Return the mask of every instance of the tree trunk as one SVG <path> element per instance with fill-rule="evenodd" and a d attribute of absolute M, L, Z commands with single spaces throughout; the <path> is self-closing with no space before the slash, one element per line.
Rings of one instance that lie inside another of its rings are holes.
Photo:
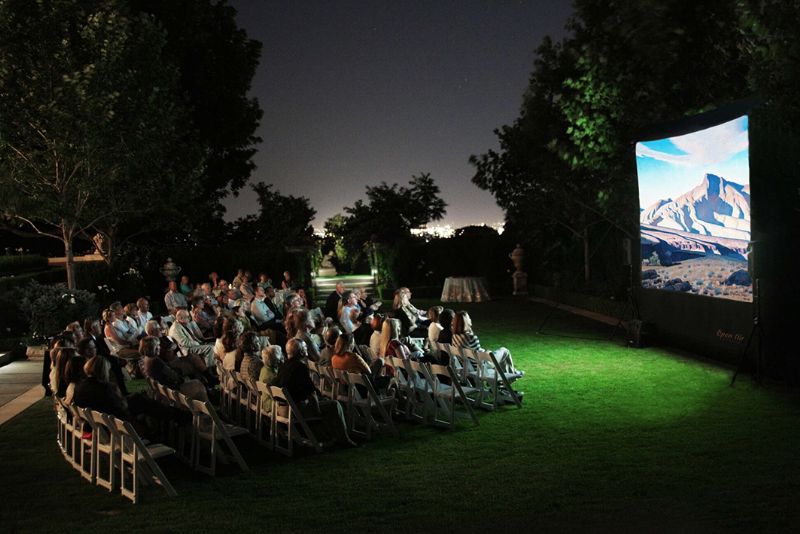
<path fill-rule="evenodd" d="M 73 234 L 71 225 L 62 220 L 62 231 L 66 262 L 65 265 L 67 277 L 67 287 L 71 290 L 76 289 L 75 274 L 75 266 L 73 250 Z"/>
<path fill-rule="evenodd" d="M 584 281 L 588 284 L 590 280 L 590 250 L 589 231 L 588 227 L 585 227 L 583 233 L 584 271 Z"/>

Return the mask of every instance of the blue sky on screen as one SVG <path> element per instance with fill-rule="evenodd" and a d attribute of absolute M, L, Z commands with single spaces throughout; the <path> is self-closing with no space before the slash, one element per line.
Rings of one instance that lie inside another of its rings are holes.
<path fill-rule="evenodd" d="M 689 134 L 663 139 L 636 143 L 636 157 L 639 186 L 640 208 L 646 208 L 661 199 L 672 199 L 690 190 L 699 184 L 706 173 L 711 173 L 742 185 L 749 184 L 748 127 L 748 116 L 743 116 L 725 123 Z"/>

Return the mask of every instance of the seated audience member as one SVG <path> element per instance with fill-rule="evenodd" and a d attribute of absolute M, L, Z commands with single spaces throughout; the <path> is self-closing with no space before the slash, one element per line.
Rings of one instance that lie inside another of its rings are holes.
<path fill-rule="evenodd" d="M 289 271 L 283 271 L 283 278 L 281 282 L 281 288 L 285 290 L 295 290 L 296 287 L 292 279 Z"/>
<path fill-rule="evenodd" d="M 208 313 L 215 315 L 218 313 L 217 308 L 219 307 L 219 303 L 216 298 L 216 296 L 213 291 L 212 285 L 207 282 L 201 285 L 202 296 L 204 304 Z"/>
<path fill-rule="evenodd" d="M 244 378 L 254 383 L 259 379 L 260 374 L 263 364 L 261 356 L 262 348 L 260 345 L 258 337 L 255 333 L 249 333 L 243 335 L 240 339 L 240 345 L 241 357 L 238 371 Z"/>
<path fill-rule="evenodd" d="M 272 287 L 272 282 L 268 275 L 264 272 L 260 272 L 258 276 L 257 286 L 262 288 L 266 291 L 268 288 Z"/>
<path fill-rule="evenodd" d="M 208 400 L 206 389 L 203 383 L 195 379 L 187 379 L 173 369 L 160 358 L 160 341 L 158 337 L 152 336 L 147 336 L 140 341 L 139 350 L 143 357 L 143 372 L 145 377 L 155 381 L 171 389 L 179 391 L 191 398 L 206 401 Z"/>
<path fill-rule="evenodd" d="M 100 320 L 95 318 L 86 318 L 84 321 L 84 330 L 86 333 L 86 339 L 91 339 L 94 344 L 95 353 L 105 359 L 110 367 L 110 373 L 114 383 L 118 386 L 123 395 L 127 395 L 128 393 L 125 383 L 125 378 L 122 369 L 124 366 L 124 361 L 111 354 L 111 352 L 103 336 L 103 328 L 101 327 Z M 86 355 L 85 359 L 90 359 Z"/>
<path fill-rule="evenodd" d="M 115 356 L 127 361 L 134 360 L 138 360 L 139 356 L 138 350 L 132 347 L 135 343 L 135 337 L 130 335 L 130 331 L 126 321 L 118 319 L 113 309 L 108 309 L 103 312 L 103 319 L 106 324 L 104 330 L 104 337 L 110 344 Z"/>
<path fill-rule="evenodd" d="M 251 304 L 251 315 L 260 330 L 271 329 L 275 330 L 280 322 L 266 301 L 267 296 L 264 288 L 258 287 Z"/>
<path fill-rule="evenodd" d="M 183 275 L 180 279 L 179 291 L 188 299 L 193 295 L 194 289 L 191 284 L 187 275 Z"/>
<path fill-rule="evenodd" d="M 284 295 L 284 316 L 294 310 L 304 309 L 303 302 L 297 293 L 287 290 Z"/>
<path fill-rule="evenodd" d="M 240 294 L 237 290 L 233 289 L 229 289 L 227 293 L 227 304 L 228 308 L 232 310 L 234 308 L 239 305 L 240 302 L 247 302 L 240 298 Z"/>
<path fill-rule="evenodd" d="M 246 271 L 242 268 L 238 268 L 236 276 L 232 279 L 231 286 L 237 290 L 243 281 L 243 279 L 245 272 Z"/>
<path fill-rule="evenodd" d="M 248 274 L 244 274 L 242 280 L 242 282 L 239 286 L 239 290 L 243 299 L 250 302 L 254 299 L 255 293 Z"/>
<path fill-rule="evenodd" d="M 381 335 L 384 319 L 383 315 L 376 313 L 371 318 L 370 324 L 372 331 L 369 341 L 369 346 L 373 354 L 377 357 L 380 353 L 381 341 Z"/>
<path fill-rule="evenodd" d="M 141 332 L 144 332 L 147 322 L 151 320 L 153 317 L 152 313 L 149 310 L 149 302 L 146 298 L 142 297 L 136 301 L 136 306 L 135 319 L 139 328 Z"/>
<path fill-rule="evenodd" d="M 287 342 L 286 351 L 287 359 L 278 372 L 272 385 L 286 390 L 292 398 L 305 417 L 321 416 L 323 429 L 327 436 L 317 436 L 321 439 L 331 438 L 336 440 L 339 444 L 357 446 L 349 437 L 342 407 L 338 402 L 327 399 L 320 399 L 313 383 L 310 378 L 306 362 L 307 348 L 304 341 L 293 338 Z"/>
<path fill-rule="evenodd" d="M 479 351 L 483 350 L 478 338 L 473 332 L 471 319 L 469 315 L 466 311 L 458 311 L 455 315 L 452 324 L 452 345 L 455 347 L 461 347 Z M 508 373 L 517 373 L 510 353 L 507 348 L 501 347 L 493 352 L 502 370 Z"/>
<path fill-rule="evenodd" d="M 57 340 L 50 351 L 51 355 L 52 365 L 49 377 L 49 383 L 51 391 L 60 398 L 64 398 L 68 384 L 66 374 L 66 368 L 69 362 L 76 354 L 76 348 L 69 343 L 63 340 Z"/>
<path fill-rule="evenodd" d="M 157 437 L 146 426 L 142 426 L 136 418 L 140 416 L 148 416 L 163 421 L 176 421 L 183 425 L 191 423 L 191 414 L 164 405 L 157 401 L 150 399 L 143 393 L 139 393 L 123 396 L 116 387 L 104 380 L 101 375 L 102 362 L 96 357 L 88 360 L 84 366 L 85 378 L 74 387 L 74 404 L 79 406 L 115 416 L 120 419 L 127 420 L 133 423 L 142 437 L 151 438 Z"/>
<path fill-rule="evenodd" d="M 168 286 L 168 291 L 165 295 L 164 300 L 167 309 L 171 315 L 174 315 L 178 309 L 188 309 L 188 302 L 185 296 L 179 291 L 177 282 L 170 280 Z"/>
<path fill-rule="evenodd" d="M 400 339 L 401 331 L 401 325 L 399 320 L 387 318 L 383 323 L 381 341 L 381 349 L 378 356 L 385 357 L 393 357 L 418 360 L 422 357 L 422 353 L 415 347 L 405 343 Z"/>
<path fill-rule="evenodd" d="M 185 355 L 196 355 L 203 359 L 207 367 L 213 367 L 216 363 L 214 358 L 213 345 L 204 342 L 202 338 L 198 337 L 191 327 L 191 318 L 188 310 L 179 310 L 176 314 L 176 320 L 170 328 L 169 335 L 177 344 Z"/>
<path fill-rule="evenodd" d="M 427 342 L 430 347 L 434 347 L 436 342 L 438 342 L 440 334 L 442 330 L 442 326 L 439 322 L 439 317 L 444 309 L 442 306 L 434 306 L 429 309 L 427 315 L 430 322 L 428 329 Z"/>
<path fill-rule="evenodd" d="M 385 390 L 388 386 L 391 377 L 381 375 L 384 365 L 382 358 L 376 358 L 371 364 L 367 364 L 361 357 L 353 352 L 354 346 L 354 339 L 352 334 L 342 333 L 336 341 L 334 349 L 334 354 L 331 360 L 331 365 L 333 369 L 337 369 L 349 372 L 358 373 L 367 375 L 378 390 Z"/>
<path fill-rule="evenodd" d="M 66 364 L 64 371 L 63 380 L 67 385 L 64 397 L 64 402 L 71 405 L 74 401 L 74 393 L 76 385 L 82 381 L 85 377 L 83 369 L 86 359 L 78 353 L 72 356 Z"/>
<path fill-rule="evenodd" d="M 138 322 L 137 318 L 138 314 L 138 309 L 135 303 L 130 303 L 125 305 L 124 310 L 124 317 L 130 327 L 130 329 L 134 334 L 137 341 L 144 336 L 144 329 Z"/>
<path fill-rule="evenodd" d="M 317 343 L 317 336 L 312 333 L 316 326 L 307 309 L 299 309 L 293 313 L 294 321 L 295 338 L 305 341 L 308 353 L 308 357 L 311 361 L 318 362 L 320 358 L 319 349 Z"/>
<path fill-rule="evenodd" d="M 283 356 L 280 346 L 276 345 L 271 345 L 263 348 L 261 353 L 262 361 L 262 366 L 257 380 L 267 385 L 271 385 L 277 375 L 281 364 L 283 360 Z M 272 398 L 268 395 L 262 396 L 262 405 L 265 413 L 270 413 L 272 402 Z"/>
<path fill-rule="evenodd" d="M 217 288 L 219 284 L 219 276 L 217 272 L 211 272 L 208 276 L 212 291 L 217 289 Z"/>
<path fill-rule="evenodd" d="M 227 295 L 229 289 L 229 285 L 227 281 L 221 278 L 213 288 L 213 293 L 215 297 L 219 300 L 221 295 Z"/>
<path fill-rule="evenodd" d="M 360 308 L 358 305 L 358 296 L 352 291 L 345 291 L 341 298 L 342 305 L 339 314 L 339 323 L 342 327 L 344 333 L 352 334 L 359 327 L 358 318 L 361 312 Z"/>
<path fill-rule="evenodd" d="M 439 323 L 442 328 L 438 338 L 439 343 L 443 343 L 452 344 L 452 323 L 455 313 L 452 309 L 446 308 L 439 314 Z"/>
<path fill-rule="evenodd" d="M 376 301 L 369 296 L 365 288 L 355 288 L 354 291 L 358 299 L 359 308 L 360 307 L 364 313 L 370 313 L 368 310 L 375 312 L 380 308 L 381 303 L 380 301 Z"/>
<path fill-rule="evenodd" d="M 171 368 L 182 375 L 190 378 L 194 378 L 207 382 L 209 378 L 208 373 L 208 368 L 204 360 L 197 354 L 190 354 L 183 357 L 179 357 L 178 352 L 178 345 L 170 336 L 163 334 L 161 327 L 157 321 L 151 320 L 146 324 L 145 331 L 147 335 L 159 339 L 159 358 Z"/>
<path fill-rule="evenodd" d="M 72 333 L 75 339 L 76 343 L 87 336 L 85 332 L 79 321 L 74 321 L 66 326 L 64 330 Z"/>
<path fill-rule="evenodd" d="M 409 288 L 405 287 L 400 287 L 395 293 L 393 304 L 396 316 L 401 322 L 403 334 L 412 337 L 427 337 L 427 332 L 428 321 L 425 317 L 425 314 L 411 304 L 411 292 Z"/>
<path fill-rule="evenodd" d="M 306 292 L 305 288 L 298 288 L 297 293 L 298 297 L 302 300 L 302 304 L 305 309 L 310 310 L 314 309 L 312 301 L 310 296 Z"/>
<path fill-rule="evenodd" d="M 213 328 L 216 317 L 216 315 L 207 311 L 207 307 L 205 301 L 202 297 L 197 297 L 192 300 L 191 318 L 193 322 L 197 325 L 200 334 L 203 339 L 211 338 L 213 334 Z M 214 311 L 212 307 L 211 309 L 212 313 Z"/>
<path fill-rule="evenodd" d="M 238 370 L 241 362 L 242 353 L 240 349 L 245 335 L 252 336 L 256 335 L 253 331 L 246 332 L 242 332 L 237 323 L 232 323 L 223 333 L 222 343 L 225 353 L 222 362 L 223 368 L 227 370 Z"/>
<path fill-rule="evenodd" d="M 323 337 L 325 345 L 320 352 L 319 360 L 316 362 L 320 365 L 330 365 L 331 359 L 334 353 L 335 344 L 341 333 L 339 328 L 334 326 L 328 329 L 325 333 Z"/>
<path fill-rule="evenodd" d="M 275 288 L 269 285 L 265 290 L 266 297 L 264 301 L 267 306 L 275 315 L 276 319 L 279 323 L 283 318 L 283 313 L 280 307 L 275 303 L 276 295 Z"/>
<path fill-rule="evenodd" d="M 335 289 L 327 298 L 324 311 L 326 317 L 338 320 L 339 317 L 338 312 L 342 296 L 345 291 L 345 287 L 342 281 L 336 283 Z"/>

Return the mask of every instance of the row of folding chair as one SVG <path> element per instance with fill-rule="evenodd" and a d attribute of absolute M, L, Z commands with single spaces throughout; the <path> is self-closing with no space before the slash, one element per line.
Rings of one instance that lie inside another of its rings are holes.
<path fill-rule="evenodd" d="M 175 453 L 174 449 L 162 444 L 153 444 L 141 439 L 130 423 L 107 414 L 66 404 L 56 397 L 57 427 L 57 441 L 65 457 L 82 476 L 91 482 L 112 491 L 119 489 L 121 494 L 135 503 L 139 503 L 141 486 L 153 483 L 161 486 L 169 496 L 177 496 L 176 492 L 158 465 L 155 460 Z"/>
<path fill-rule="evenodd" d="M 311 427 L 321 418 L 304 415 L 291 398 L 290 394 L 282 388 L 267 385 L 261 382 L 254 382 L 235 371 L 227 370 L 217 367 L 220 378 L 221 404 L 224 413 L 229 420 L 243 424 L 260 443 L 277 452 L 292 457 L 295 444 L 309 447 L 321 453 L 327 444 L 316 436 Z M 271 399 L 270 410 L 264 409 L 264 402 L 266 398 Z"/>
<path fill-rule="evenodd" d="M 465 386 L 476 387 L 479 391 L 479 399 L 477 405 L 483 409 L 494 410 L 499 406 L 508 403 L 514 404 L 520 409 L 522 404 L 522 396 L 513 389 L 513 383 L 524 375 L 520 372 L 509 372 L 503 371 L 493 352 L 476 350 L 460 347 L 456 347 L 450 344 L 436 342 L 433 348 L 450 356 L 450 366 L 461 384 Z"/>
<path fill-rule="evenodd" d="M 188 428 L 178 428 L 176 433 L 171 435 L 175 441 L 179 456 L 194 469 L 213 476 L 216 472 L 217 461 L 226 464 L 232 461 L 243 471 L 249 471 L 248 466 L 234 442 L 232 438 L 248 433 L 247 429 L 237 425 L 225 423 L 214 408 L 209 402 L 191 398 L 148 378 L 148 384 L 156 399 L 175 408 L 189 411 L 192 415 L 192 425 Z"/>
<path fill-rule="evenodd" d="M 335 369 L 327 365 L 319 365 L 309 360 L 308 367 L 312 381 L 323 396 L 341 403 L 344 409 L 348 428 L 348 432 L 371 440 L 374 434 L 385 430 L 396 436 L 400 435 L 392 419 L 394 409 L 395 399 L 393 395 L 389 396 L 381 395 L 376 391 L 371 381 L 361 373 L 354 373 Z"/>

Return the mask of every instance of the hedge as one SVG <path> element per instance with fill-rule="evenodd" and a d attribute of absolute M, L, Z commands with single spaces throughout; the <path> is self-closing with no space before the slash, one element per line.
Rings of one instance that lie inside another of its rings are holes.
<path fill-rule="evenodd" d="M 0 257 L 0 277 L 22 273 L 41 271 L 46 270 L 49 264 L 46 257 L 38 255 L 4 255 Z"/>

